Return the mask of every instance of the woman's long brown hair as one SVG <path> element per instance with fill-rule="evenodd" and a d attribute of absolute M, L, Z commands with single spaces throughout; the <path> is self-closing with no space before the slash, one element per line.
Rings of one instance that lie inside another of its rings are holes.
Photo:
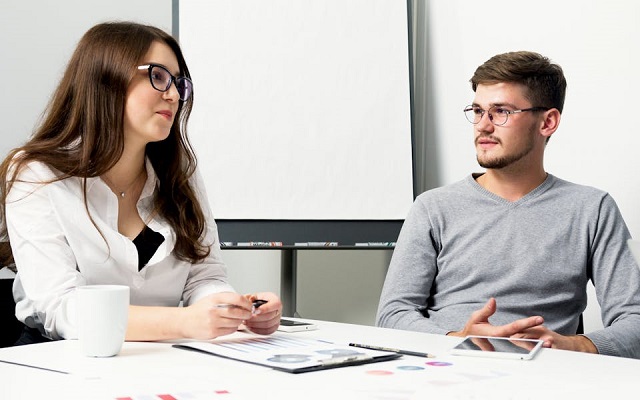
<path fill-rule="evenodd" d="M 178 61 L 181 76 L 191 77 L 181 50 L 175 39 L 160 29 L 150 26 L 127 22 L 110 22 L 94 26 L 82 37 L 46 110 L 41 124 L 24 145 L 12 150 L 0 165 L 1 237 L 6 231 L 5 217 L 7 196 L 18 173 L 25 164 L 31 161 L 40 161 L 61 173 L 59 179 L 82 177 L 85 208 L 88 214 L 86 178 L 101 176 L 114 166 L 124 151 L 124 114 L 127 89 L 139 63 L 155 40 L 164 43 L 173 50 Z M 196 264 L 210 253 L 210 243 L 203 243 L 206 224 L 203 210 L 189 181 L 195 170 L 196 158 L 186 134 L 186 126 L 193 102 L 193 94 L 185 103 L 181 101 L 167 140 L 147 144 L 146 153 L 160 181 L 155 202 L 155 211 L 170 224 L 176 234 L 175 257 Z"/>

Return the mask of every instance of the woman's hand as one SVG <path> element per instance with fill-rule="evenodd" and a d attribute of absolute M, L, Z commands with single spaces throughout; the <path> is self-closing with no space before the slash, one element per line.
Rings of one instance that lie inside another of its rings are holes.
<path fill-rule="evenodd" d="M 243 322 L 252 318 L 252 302 L 248 297 L 232 292 L 221 292 L 204 297 L 195 303 L 189 306 L 184 308 L 184 317 L 181 322 L 183 327 L 183 336 L 189 338 L 203 340 L 207 340 L 235 332 Z"/>
<path fill-rule="evenodd" d="M 258 293 L 245 295 L 245 298 L 251 303 L 256 300 L 265 300 L 268 302 L 255 309 L 250 318 L 245 319 L 244 323 L 247 329 L 258 334 L 268 335 L 276 331 L 279 326 L 282 309 L 282 303 L 278 296 L 273 293 L 267 292 L 262 292 Z"/>

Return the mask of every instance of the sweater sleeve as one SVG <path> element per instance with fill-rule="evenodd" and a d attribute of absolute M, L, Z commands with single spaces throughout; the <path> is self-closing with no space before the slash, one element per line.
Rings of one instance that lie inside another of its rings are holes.
<path fill-rule="evenodd" d="M 640 358 L 640 270 L 636 265 L 626 242 L 630 235 L 620 212 L 611 196 L 607 195 L 601 200 L 597 231 L 594 237 L 591 250 L 591 278 L 596 290 L 597 297 L 601 310 L 604 329 L 585 334 L 594 343 L 600 354 L 636 358 Z"/>
<path fill-rule="evenodd" d="M 377 325 L 383 327 L 417 331 L 440 334 L 445 334 L 449 331 L 436 325 L 425 316 L 427 304 L 437 269 L 436 260 L 438 252 L 438 245 L 433 239 L 431 232 L 432 228 L 426 208 L 419 198 L 414 203 L 402 227 L 390 264 L 382 291 L 377 314 Z"/>

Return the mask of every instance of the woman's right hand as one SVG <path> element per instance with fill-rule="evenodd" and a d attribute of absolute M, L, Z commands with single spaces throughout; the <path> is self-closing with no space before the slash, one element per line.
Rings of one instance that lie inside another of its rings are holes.
<path fill-rule="evenodd" d="M 208 340 L 235 332 L 241 324 L 252 316 L 252 304 L 250 300 L 240 294 L 232 292 L 222 292 L 209 295 L 199 300 L 195 303 L 189 306 L 184 308 L 184 317 L 182 321 L 183 336 L 187 338 L 202 340 Z"/>

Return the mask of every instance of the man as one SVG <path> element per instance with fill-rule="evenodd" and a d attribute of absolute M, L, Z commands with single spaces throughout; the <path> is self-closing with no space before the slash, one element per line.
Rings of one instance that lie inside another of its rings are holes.
<path fill-rule="evenodd" d="M 614 201 L 606 192 L 564 181 L 544 171 L 543 158 L 546 144 L 559 125 L 567 84 L 561 68 L 539 54 L 528 52 L 513 52 L 495 56 L 479 67 L 471 80 L 476 99 L 464 111 L 473 127 L 478 162 L 487 172 L 472 174 L 462 181 L 425 192 L 417 198 L 402 228 L 381 295 L 377 319 L 380 326 L 456 336 L 479 335 L 542 339 L 547 347 L 627 357 L 640 358 L 640 274 L 626 245 L 630 234 Z M 581 315 L 587 304 L 586 286 L 589 279 L 594 283 L 605 328 L 585 335 L 576 335 Z"/>

